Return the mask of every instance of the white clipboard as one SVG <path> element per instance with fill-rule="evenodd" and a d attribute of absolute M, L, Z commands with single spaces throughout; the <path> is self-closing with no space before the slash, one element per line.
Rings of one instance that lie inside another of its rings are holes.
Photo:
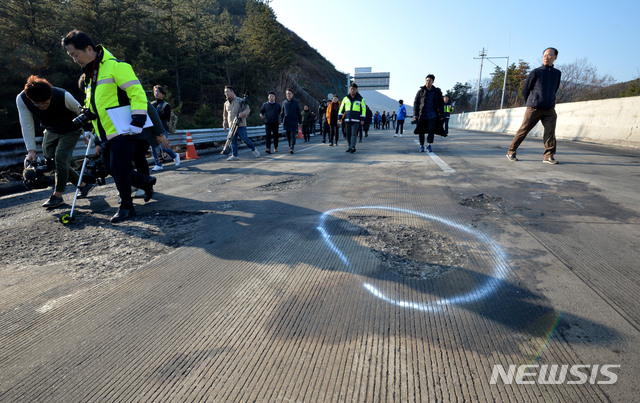
<path fill-rule="evenodd" d="M 129 129 L 131 122 L 131 105 L 123 105 L 125 106 L 114 107 L 106 109 L 108 115 L 115 127 L 118 134 L 130 134 Z M 148 114 L 143 128 L 151 127 L 153 124 Z"/>

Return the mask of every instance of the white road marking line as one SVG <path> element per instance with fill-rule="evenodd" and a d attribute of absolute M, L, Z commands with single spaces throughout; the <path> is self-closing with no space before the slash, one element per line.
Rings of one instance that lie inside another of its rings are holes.
<path fill-rule="evenodd" d="M 452 168 L 445 162 L 433 152 L 429 153 L 428 154 L 444 172 L 453 173 L 457 172 Z"/>
<path fill-rule="evenodd" d="M 444 172 L 451 173 L 455 173 L 456 171 L 452 168 L 445 162 L 439 157 L 437 156 L 435 152 L 427 152 L 427 153 L 432 159 Z M 414 140 L 416 144 L 420 144 L 418 140 Z"/>

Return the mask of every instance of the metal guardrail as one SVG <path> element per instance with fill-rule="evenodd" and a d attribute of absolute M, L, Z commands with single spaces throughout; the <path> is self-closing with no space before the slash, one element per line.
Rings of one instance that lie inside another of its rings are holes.
<path fill-rule="evenodd" d="M 175 133 L 168 136 L 171 146 L 186 146 L 186 137 L 188 131 L 190 133 L 194 144 L 209 144 L 216 145 L 226 140 L 227 135 L 227 131 L 221 128 L 203 129 L 179 130 Z M 0 140 L 0 170 L 13 165 L 22 164 L 26 155 L 26 152 L 23 139 L 14 139 Z M 252 139 L 257 139 L 265 136 L 265 126 L 253 126 L 247 128 L 248 137 Z M 81 138 L 75 148 L 73 154 L 74 157 L 82 157 L 86 150 L 86 145 L 83 139 Z M 37 154 L 41 156 L 42 154 L 41 146 L 42 142 L 42 137 L 36 138 L 37 148 Z"/>

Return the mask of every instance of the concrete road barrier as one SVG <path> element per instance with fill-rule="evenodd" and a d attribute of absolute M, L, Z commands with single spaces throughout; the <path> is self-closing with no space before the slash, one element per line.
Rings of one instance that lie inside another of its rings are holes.
<path fill-rule="evenodd" d="M 558 116 L 556 136 L 559 140 L 569 140 L 640 149 L 640 97 L 628 97 L 611 99 L 557 104 L 556 109 Z M 508 109 L 456 114 L 452 115 L 449 124 L 451 128 L 502 133 L 514 135 L 522 123 L 526 107 Z M 542 136 L 544 130 L 540 123 L 528 135 L 533 136 Z"/>

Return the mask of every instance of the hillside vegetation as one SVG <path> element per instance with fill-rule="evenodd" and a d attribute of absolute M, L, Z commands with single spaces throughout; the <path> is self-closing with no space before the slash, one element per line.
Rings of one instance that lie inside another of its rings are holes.
<path fill-rule="evenodd" d="M 249 90 L 251 107 L 255 112 L 265 100 L 267 92 L 274 90 L 281 102 L 286 88 L 292 87 L 300 101 L 313 107 L 329 92 L 344 93 L 346 77 L 301 38 L 278 23 L 272 10 L 261 2 L 254 0 L 12 0 L 4 3 L 0 16 L 0 64 L 5 67 L 0 72 L 0 138 L 21 137 L 15 99 L 29 75 L 34 74 L 47 78 L 54 85 L 68 90 L 80 101 L 85 97 L 77 85 L 81 70 L 61 48 L 61 38 L 72 29 L 82 30 L 120 59 L 130 63 L 149 94 L 155 84 L 164 84 L 169 92 L 168 100 L 180 114 L 179 127 L 220 127 L 224 100 L 223 89 L 226 84 L 234 86 L 238 96 Z M 259 124 L 258 113 L 252 113 L 248 124 Z"/>

